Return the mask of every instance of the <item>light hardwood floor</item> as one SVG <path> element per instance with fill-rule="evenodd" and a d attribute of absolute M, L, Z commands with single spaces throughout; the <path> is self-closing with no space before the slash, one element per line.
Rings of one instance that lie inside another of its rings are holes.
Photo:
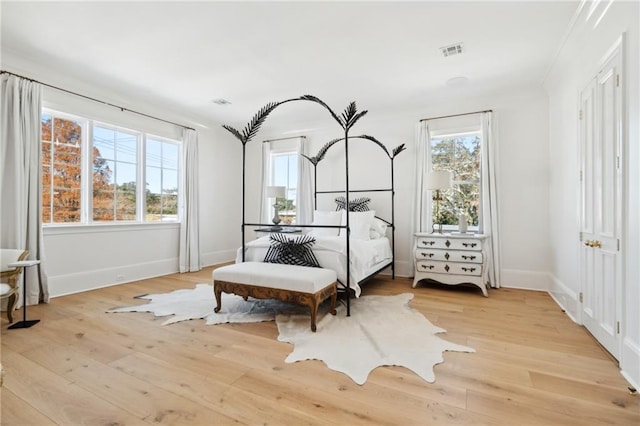
<path fill-rule="evenodd" d="M 477 353 L 445 352 L 443 363 L 435 367 L 436 383 L 429 384 L 402 367 L 382 367 L 373 371 L 365 385 L 359 387 L 346 376 L 328 369 L 319 361 L 283 363 L 292 346 L 277 341 L 276 323 L 243 324 L 206 326 L 201 319 L 165 326 L 150 313 L 105 314 L 105 309 L 145 302 L 132 297 L 147 293 L 162 293 L 210 281 L 212 267 L 197 273 L 171 275 L 55 299 L 50 304 L 28 307 L 28 317 L 42 321 L 31 329 L 9 330 L 5 319 L 2 325 L 2 362 L 6 374 L 1 394 L 1 425 L 124 425 L 147 424 L 207 425 L 236 423 L 289 425 L 320 424 L 362 425 L 379 424 L 399 425 L 472 424 L 503 425 L 640 425 L 640 397 L 630 394 L 616 364 L 583 328 L 573 323 L 545 293 L 509 289 L 491 290 L 489 298 L 483 298 L 477 288 L 424 286 L 412 289 L 410 279 L 377 278 L 363 286 L 363 294 L 394 294 L 411 291 L 415 296 L 410 305 L 424 314 L 433 323 L 447 330 L 443 338 L 475 348 Z"/>

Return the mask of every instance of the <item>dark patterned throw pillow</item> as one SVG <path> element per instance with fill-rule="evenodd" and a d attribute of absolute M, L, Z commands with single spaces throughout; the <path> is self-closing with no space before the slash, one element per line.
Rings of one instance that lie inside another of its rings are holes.
<path fill-rule="evenodd" d="M 289 237 L 283 234 L 276 233 L 270 235 L 270 246 L 264 258 L 264 262 L 314 267 L 321 267 L 311 249 L 317 240 L 311 236 L 305 235 L 301 235 L 294 238 Z"/>
<path fill-rule="evenodd" d="M 368 211 L 370 210 L 368 205 L 371 200 L 372 199 L 365 197 L 357 198 L 349 201 L 349 210 L 353 212 L 353 211 L 360 212 Z M 346 210 L 346 199 L 343 195 L 335 198 L 336 207 L 336 211 L 341 210 Z"/>

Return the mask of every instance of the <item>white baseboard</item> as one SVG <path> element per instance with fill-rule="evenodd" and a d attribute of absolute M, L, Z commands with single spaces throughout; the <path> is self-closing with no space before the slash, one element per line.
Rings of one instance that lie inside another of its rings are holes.
<path fill-rule="evenodd" d="M 572 290 L 562 282 L 552 275 L 551 277 L 552 283 L 548 292 L 558 305 L 563 309 L 570 319 L 578 324 L 582 324 L 580 311 L 581 309 L 578 294 Z"/>
<path fill-rule="evenodd" d="M 49 289 L 50 297 L 58 297 L 82 292 L 126 283 L 149 278 L 166 275 L 178 272 L 179 266 L 177 258 L 163 260 L 109 268 L 101 269 L 48 277 Z"/>
<path fill-rule="evenodd" d="M 628 338 L 623 338 L 622 353 L 620 364 L 621 373 L 625 378 L 636 390 L 640 391 L 640 345 L 632 341 Z"/>
<path fill-rule="evenodd" d="M 223 250 L 205 253 L 201 253 L 201 258 L 202 266 L 204 267 L 216 265 L 223 263 L 231 262 L 235 261 L 237 249 L 231 249 L 229 250 Z"/>
<path fill-rule="evenodd" d="M 530 271 L 524 270 L 502 269 L 501 274 L 501 287 L 529 290 L 544 291 L 548 291 L 550 284 L 550 278 L 548 273 Z"/>
<path fill-rule="evenodd" d="M 401 261 L 395 260 L 395 275 L 399 277 L 410 277 L 414 275 L 413 269 L 410 266 L 408 261 Z M 391 275 L 391 268 L 387 268 L 383 273 L 383 274 L 387 275 Z"/>

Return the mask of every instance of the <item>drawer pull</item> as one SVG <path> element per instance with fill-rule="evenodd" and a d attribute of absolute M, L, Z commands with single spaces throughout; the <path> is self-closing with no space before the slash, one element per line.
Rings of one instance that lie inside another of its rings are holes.
<path fill-rule="evenodd" d="M 448 264 L 444 266 L 446 267 L 444 268 L 446 272 L 448 272 L 450 268 Z"/>
<path fill-rule="evenodd" d="M 428 269 L 430 270 L 434 268 L 434 265 L 422 265 L 420 266 L 424 269 Z"/>
<path fill-rule="evenodd" d="M 465 247 L 470 247 L 472 248 L 476 246 L 478 244 L 476 243 L 463 243 L 461 244 Z"/>
<path fill-rule="evenodd" d="M 421 241 L 421 242 L 423 245 L 427 245 L 431 246 L 435 244 L 435 241 L 423 241 L 425 240 Z"/>
<path fill-rule="evenodd" d="M 448 252 L 444 254 L 446 255 L 444 256 L 447 261 L 450 257 L 450 256 Z"/>
<path fill-rule="evenodd" d="M 477 269 L 475 268 L 470 268 L 462 267 L 461 269 L 466 272 L 473 272 Z"/>
<path fill-rule="evenodd" d="M 432 253 L 427 253 L 421 252 L 421 255 L 424 257 L 429 257 L 429 258 L 433 257 L 434 254 Z"/>
<path fill-rule="evenodd" d="M 449 240 L 446 240 L 445 244 L 447 248 L 450 247 L 451 243 Z"/>
<path fill-rule="evenodd" d="M 477 257 L 475 255 L 471 256 L 462 255 L 461 257 L 466 260 L 473 260 Z"/>

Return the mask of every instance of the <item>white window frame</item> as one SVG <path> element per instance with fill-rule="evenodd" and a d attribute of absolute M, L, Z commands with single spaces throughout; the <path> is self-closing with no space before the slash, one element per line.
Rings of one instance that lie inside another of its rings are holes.
<path fill-rule="evenodd" d="M 43 226 L 77 226 L 86 223 L 87 219 L 87 210 L 85 194 L 89 185 L 86 173 L 85 174 L 87 158 L 92 158 L 87 153 L 87 145 L 90 132 L 89 120 L 87 118 L 47 108 L 43 108 L 40 115 L 40 120 L 45 115 L 50 115 L 53 119 L 58 118 L 79 123 L 81 128 L 81 140 L 80 153 L 81 157 L 80 198 L 80 222 L 43 222 Z M 50 198 L 51 220 L 54 216 L 53 205 L 53 199 L 54 193 L 52 189 Z M 52 146 L 51 165 L 52 186 L 53 184 L 53 168 L 54 152 Z M 42 151 L 42 134 L 39 143 L 41 153 Z M 52 137 L 54 139 L 54 126 L 51 127 Z M 42 173 L 42 168 L 43 164 L 40 164 L 40 173 Z M 56 143 L 52 139 L 52 144 Z M 41 190 L 41 195 L 43 190 L 44 186 Z"/>
<path fill-rule="evenodd" d="M 68 113 L 52 108 L 42 108 L 40 116 L 47 115 L 67 120 L 71 120 L 81 123 L 82 132 L 81 139 L 81 178 L 80 201 L 81 209 L 79 222 L 43 222 L 43 228 L 63 228 L 95 226 L 108 226 L 112 227 L 123 226 L 127 227 L 145 225 L 156 226 L 160 224 L 175 225 L 182 223 L 182 213 L 183 195 L 180 190 L 182 175 L 182 160 L 183 150 L 181 141 L 99 120 Z M 127 221 L 122 220 L 102 221 L 94 221 L 92 196 L 93 186 L 93 163 L 92 159 L 94 126 L 101 126 L 110 129 L 129 132 L 137 135 L 136 190 L 136 219 Z M 178 198 L 177 219 L 164 221 L 146 221 L 146 144 L 147 138 L 174 144 L 178 146 L 177 170 L 178 182 Z"/>
<path fill-rule="evenodd" d="M 282 141 L 283 143 L 279 146 L 271 149 L 269 156 L 269 178 L 267 186 L 271 186 L 275 185 L 274 180 L 275 175 L 274 164 L 274 160 L 276 157 L 287 156 L 293 156 L 297 160 L 298 153 L 296 149 L 292 149 L 291 144 L 286 141 Z M 296 179 L 296 188 L 295 186 L 296 196 L 293 200 L 296 207 L 296 216 L 292 223 L 296 223 L 297 219 L 297 193 L 298 189 L 297 187 L 299 179 Z M 286 200 L 289 196 L 290 187 L 286 185 Z M 270 199 L 268 198 L 264 201 L 269 205 Z M 289 182 L 290 178 L 287 175 L 287 183 Z M 299 169 L 296 173 L 300 173 Z M 286 174 L 288 175 L 288 169 Z M 298 166 L 296 166 L 297 170 Z"/>
<path fill-rule="evenodd" d="M 181 222 L 181 214 L 183 203 L 183 198 L 180 191 L 181 185 L 181 159 L 183 154 L 182 149 L 182 144 L 178 141 L 169 138 L 147 133 L 143 134 L 143 140 L 141 152 L 144 159 L 144 164 L 141 168 L 141 182 L 145 182 L 144 187 L 139 189 L 141 190 L 143 199 L 141 205 L 141 217 L 146 218 L 147 213 L 146 198 L 146 176 L 147 162 L 146 153 L 147 141 L 150 139 L 163 143 L 167 143 L 176 145 L 178 153 L 176 168 L 177 178 L 178 199 L 177 202 L 177 220 L 170 220 L 150 221 L 144 220 L 145 223 L 176 223 Z M 163 184 L 161 181 L 161 193 L 163 189 Z M 159 168 L 164 171 L 164 165 Z M 162 157 L 162 165 L 164 162 L 164 157 Z"/>
<path fill-rule="evenodd" d="M 435 139 L 442 139 L 450 137 L 477 135 L 480 139 L 480 147 L 481 153 L 484 148 L 484 142 L 482 139 L 482 130 L 477 126 L 472 126 L 468 127 L 458 127 L 433 131 L 430 136 L 429 147 L 430 152 L 428 158 L 427 170 L 433 171 L 433 160 L 432 141 Z M 479 190 L 478 203 L 479 201 L 478 216 L 478 225 L 472 225 L 469 223 L 467 228 L 469 232 L 479 232 L 480 226 L 482 224 L 483 216 L 482 199 L 483 195 L 482 186 L 482 161 L 480 161 L 480 177 L 478 181 Z M 449 232 L 454 232 L 458 230 L 458 225 L 445 224 L 447 225 L 442 225 L 442 230 Z M 452 185 L 469 183 L 467 181 L 457 181 L 453 180 Z M 430 204 L 430 212 L 432 207 L 432 204 Z M 431 199 L 430 203 L 434 203 Z"/>

